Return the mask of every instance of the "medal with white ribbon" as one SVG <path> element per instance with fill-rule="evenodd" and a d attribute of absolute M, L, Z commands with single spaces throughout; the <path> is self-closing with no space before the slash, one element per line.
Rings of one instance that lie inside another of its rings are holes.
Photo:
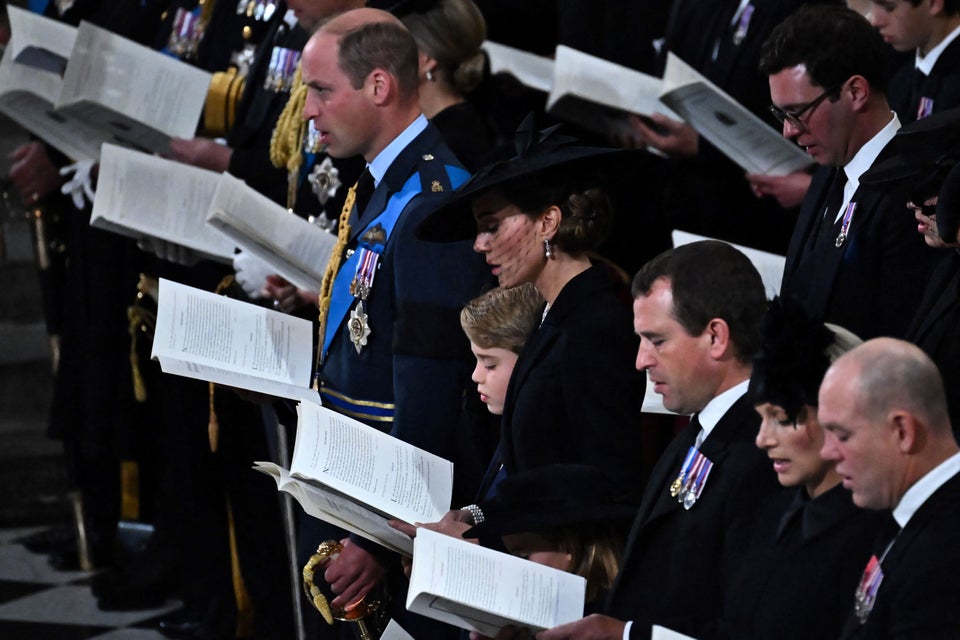
<path fill-rule="evenodd" d="M 840 231 L 835 242 L 835 246 L 838 248 L 842 247 L 849 234 L 849 230 L 857 204 L 856 202 L 850 202 L 845 209 Z"/>

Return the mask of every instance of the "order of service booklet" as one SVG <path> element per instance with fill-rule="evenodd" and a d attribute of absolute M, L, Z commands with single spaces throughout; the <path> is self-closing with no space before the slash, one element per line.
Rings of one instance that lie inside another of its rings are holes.
<path fill-rule="evenodd" d="M 420 528 L 414 541 L 413 561 L 406 605 L 409 611 L 492 637 L 504 626 L 508 625 L 540 631 L 583 618 L 586 582 L 582 577 L 429 530 Z"/>
<path fill-rule="evenodd" d="M 547 100 L 547 111 L 560 118 L 571 121 L 602 135 L 630 134 L 632 130 L 627 120 L 629 113 L 647 117 L 658 112 L 674 119 L 681 119 L 659 99 L 663 80 L 565 46 L 561 45 L 556 48 L 552 85 Z"/>
<path fill-rule="evenodd" d="M 334 235 L 303 219 L 246 185 L 243 181 L 225 173 L 221 177 L 206 216 L 206 223 L 225 236 L 242 249 L 269 265 L 275 272 L 300 289 L 317 292 L 337 239 Z"/>
<path fill-rule="evenodd" d="M 12 37 L 0 63 L 0 111 L 74 160 L 97 160 L 102 142 L 111 142 L 151 152 L 165 151 L 172 136 L 192 137 L 200 117 L 211 77 L 208 73 L 86 22 L 74 28 L 17 7 L 8 7 Z"/>
<path fill-rule="evenodd" d="M 155 334 L 151 358 L 159 361 L 163 372 L 207 381 L 283 398 L 318 401 L 320 395 L 310 387 L 313 350 L 313 329 L 311 321 L 160 278 Z"/>
<path fill-rule="evenodd" d="M 152 237 L 183 246 L 206 257 L 230 263 L 235 250 L 235 243 L 207 225 L 204 220 L 221 178 L 221 174 L 115 145 L 104 144 L 101 153 L 97 190 L 90 221 L 91 226 L 138 239 Z"/>
<path fill-rule="evenodd" d="M 290 470 L 268 462 L 255 462 L 255 468 L 274 477 L 279 489 L 293 495 L 309 515 L 334 524 L 407 556 L 413 553 L 413 540 L 386 524 L 390 518 L 412 523 L 437 521 L 449 510 L 453 483 L 453 463 L 351 418 L 322 407 L 317 401 L 302 401 L 299 406 L 296 440 Z"/>
<path fill-rule="evenodd" d="M 747 172 L 776 176 L 798 171 L 812 164 L 812 158 L 793 142 L 783 137 L 781 133 L 755 115 L 673 53 L 668 53 L 660 99 L 709 142 Z"/>

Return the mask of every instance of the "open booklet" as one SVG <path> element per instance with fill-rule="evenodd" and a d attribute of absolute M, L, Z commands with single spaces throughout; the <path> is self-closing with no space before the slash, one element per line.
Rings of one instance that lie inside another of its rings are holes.
<path fill-rule="evenodd" d="M 166 150 L 171 136 L 192 137 L 199 121 L 211 77 L 208 73 L 86 22 L 76 29 L 21 9 L 10 7 L 11 41 L 0 63 L 0 110 L 36 135 L 74 160 L 97 159 L 102 142 L 112 142 L 152 152 Z"/>
<path fill-rule="evenodd" d="M 313 325 L 306 320 L 167 280 L 160 279 L 156 327 L 151 358 L 158 360 L 164 372 L 284 398 L 319 401 L 319 394 L 309 387 L 313 354 Z"/>
<path fill-rule="evenodd" d="M 661 113 L 675 119 L 681 118 L 659 100 L 662 83 L 660 79 L 560 44 L 556 50 L 552 85 L 547 101 L 547 111 L 560 118 L 574 122 L 594 132 L 606 135 L 632 132 L 626 118 L 630 114 L 649 116 L 655 113 Z"/>
<path fill-rule="evenodd" d="M 489 60 L 491 73 L 509 73 L 527 87 L 546 93 L 552 89 L 554 61 L 549 58 L 490 41 L 485 41 L 482 46 Z"/>
<path fill-rule="evenodd" d="M 413 562 L 406 605 L 409 611 L 492 637 L 504 626 L 509 625 L 538 631 L 577 620 L 583 616 L 586 582 L 582 577 L 428 530 L 419 529 L 414 542 Z"/>
<path fill-rule="evenodd" d="M 104 144 L 100 156 L 100 165 L 97 189 L 90 222 L 92 226 L 135 238 L 153 237 L 186 247 L 206 257 L 230 263 L 236 244 L 205 224 L 205 218 L 221 178 L 221 174 L 111 144 Z"/>
<path fill-rule="evenodd" d="M 701 135 L 747 172 L 770 175 L 783 175 L 800 170 L 814 161 L 793 142 L 782 137 L 781 133 L 762 120 L 704 77 L 673 53 L 668 53 L 660 99 Z"/>
<path fill-rule="evenodd" d="M 390 549 L 409 556 L 413 551 L 413 540 L 387 525 L 387 519 L 397 519 L 412 523 L 437 521 L 449 510 L 453 483 L 453 464 L 448 461 L 355 420 L 325 408 L 314 402 L 304 401 L 299 404 L 296 440 L 290 471 L 271 463 L 257 462 L 255 468 L 275 477 L 279 489 L 288 493 L 298 500 L 308 514 L 362 536 Z"/>
<path fill-rule="evenodd" d="M 337 240 L 334 235 L 297 216 L 251 188 L 242 181 L 228 174 L 223 173 L 206 216 L 207 223 L 223 234 L 243 250 L 265 262 L 278 274 L 302 290 L 319 291 L 322 278 Z"/>

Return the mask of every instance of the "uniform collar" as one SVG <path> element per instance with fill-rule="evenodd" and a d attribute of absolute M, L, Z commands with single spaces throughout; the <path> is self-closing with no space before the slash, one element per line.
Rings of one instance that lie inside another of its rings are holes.
<path fill-rule="evenodd" d="M 374 179 L 374 183 L 377 187 L 392 163 L 409 144 L 421 133 L 427 128 L 427 118 L 422 113 L 396 137 L 378 154 L 373 159 L 367 166 Z"/>

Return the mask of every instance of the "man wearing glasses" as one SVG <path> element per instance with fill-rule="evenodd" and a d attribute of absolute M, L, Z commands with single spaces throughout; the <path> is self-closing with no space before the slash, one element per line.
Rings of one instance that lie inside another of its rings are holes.
<path fill-rule="evenodd" d="M 860 176 L 874 164 L 894 155 L 888 144 L 901 125 L 886 99 L 888 51 L 881 37 L 861 15 L 845 8 L 816 6 L 801 9 L 775 29 L 763 47 L 760 68 L 769 78 L 773 115 L 783 124 L 783 135 L 804 148 L 818 164 L 789 245 L 780 295 L 797 298 L 814 318 L 843 326 L 865 339 L 881 335 L 902 337 L 919 294 L 917 283 L 924 280 L 935 257 L 915 235 L 910 217 L 903 214 L 908 197 L 902 186 L 860 187 Z"/>

